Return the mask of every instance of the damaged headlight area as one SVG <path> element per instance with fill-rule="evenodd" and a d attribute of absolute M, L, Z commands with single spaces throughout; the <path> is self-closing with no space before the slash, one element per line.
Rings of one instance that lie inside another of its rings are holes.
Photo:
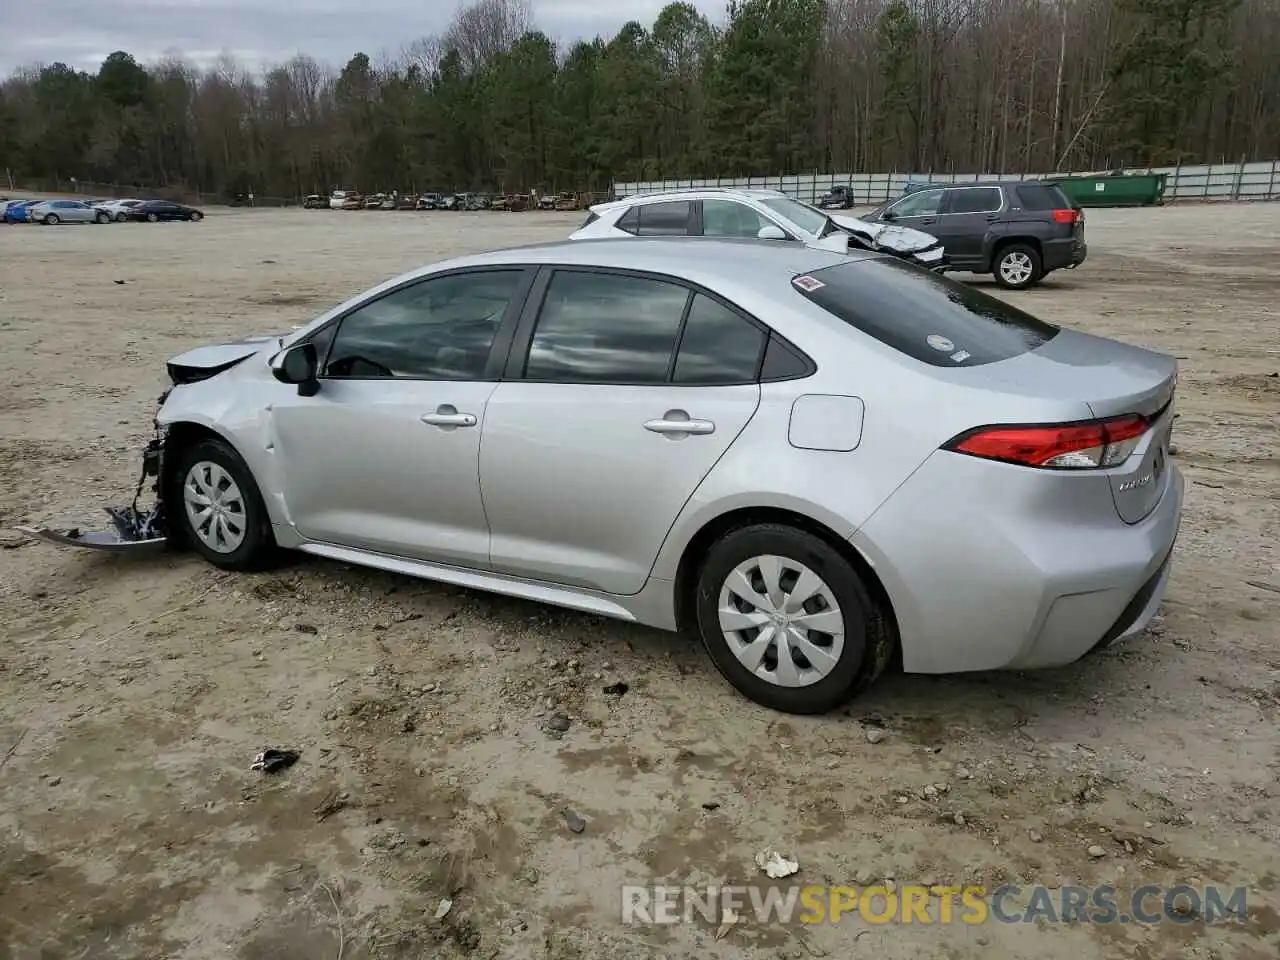
<path fill-rule="evenodd" d="M 30 537 L 58 544 L 112 552 L 140 552 L 164 547 L 168 539 L 168 529 L 162 483 L 165 440 L 164 430 L 156 423 L 156 434 L 147 444 L 143 452 L 141 473 L 130 504 L 103 508 L 110 519 L 109 529 L 85 531 L 78 528 L 18 527 L 20 531 Z M 149 480 L 154 500 L 150 507 L 140 507 Z M 157 407 L 162 406 L 170 391 L 166 391 L 159 398 Z"/>

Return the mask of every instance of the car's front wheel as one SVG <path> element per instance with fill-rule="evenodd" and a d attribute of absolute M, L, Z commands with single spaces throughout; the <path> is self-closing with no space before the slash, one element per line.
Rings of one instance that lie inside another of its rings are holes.
<path fill-rule="evenodd" d="M 158 215 L 154 213 L 149 213 L 145 215 L 147 221 L 153 223 L 158 221 L 159 219 Z"/>
<path fill-rule="evenodd" d="M 110 218 L 105 212 L 98 212 L 95 216 L 95 222 L 98 224 L 105 224 L 109 222 Z"/>
<path fill-rule="evenodd" d="M 717 668 L 745 696 L 761 705 L 792 714 L 824 713 L 846 701 L 877 678 L 889 661 L 893 646 L 893 633 L 880 607 L 855 568 L 826 541 L 810 533 L 779 524 L 757 524 L 729 531 L 709 549 L 698 576 L 695 616 L 700 637 Z"/>
<path fill-rule="evenodd" d="M 192 222 L 199 222 L 202 218 L 202 214 L 198 211 L 194 211 L 189 214 L 189 220 Z"/>
<path fill-rule="evenodd" d="M 180 456 L 175 481 L 173 505 L 168 511 L 171 522 L 187 544 L 216 566 L 233 570 L 254 570 L 267 566 L 273 557 L 275 545 L 269 518 L 256 483 L 248 467 L 234 449 L 222 440 L 209 439 L 196 442 Z"/>
<path fill-rule="evenodd" d="M 1043 276 L 1042 262 L 1039 254 L 1033 247 L 1023 244 L 1012 244 L 1002 248 L 997 255 L 994 271 L 995 278 L 999 285 L 1008 289 L 1024 289 L 1037 283 Z"/>

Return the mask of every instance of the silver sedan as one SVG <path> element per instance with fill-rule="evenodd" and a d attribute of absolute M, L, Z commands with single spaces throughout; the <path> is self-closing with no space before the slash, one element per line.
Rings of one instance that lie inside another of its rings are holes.
<path fill-rule="evenodd" d="M 60 223 L 107 223 L 111 221 L 110 215 L 104 211 L 80 201 L 62 200 L 52 200 L 35 205 L 29 212 L 30 221 L 50 225 L 56 225 Z"/>
<path fill-rule="evenodd" d="M 1171 357 L 1045 323 L 998 299 L 897 259 L 748 240 L 632 239 L 570 242 L 465 257 L 414 271 L 354 297 L 285 337 L 196 349 L 169 362 L 172 385 L 157 415 L 163 436 L 148 456 L 162 508 L 124 524 L 143 543 L 169 535 L 224 569 L 260 568 L 281 548 L 698 634 L 719 671 L 743 694 L 768 707 L 799 713 L 827 711 L 873 681 L 898 652 L 907 671 L 930 673 L 1059 665 L 1142 631 L 1162 599 L 1181 513 L 1183 480 L 1168 456 L 1177 365 Z"/>

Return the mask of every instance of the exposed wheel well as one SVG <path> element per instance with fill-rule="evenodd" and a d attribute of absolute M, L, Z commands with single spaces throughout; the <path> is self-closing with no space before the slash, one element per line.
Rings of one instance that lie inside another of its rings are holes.
<path fill-rule="evenodd" d="M 1034 237 L 1011 236 L 1001 238 L 994 243 L 992 250 L 990 268 L 994 271 L 1001 252 L 1010 245 L 1022 245 L 1031 246 L 1043 262 L 1043 247 L 1040 240 Z"/>
<path fill-rule="evenodd" d="M 771 523 L 787 525 L 821 538 L 846 559 L 862 578 L 892 630 L 896 648 L 898 633 L 896 617 L 888 594 L 872 567 L 855 547 L 824 524 L 797 512 L 779 508 L 760 507 L 735 510 L 714 519 L 695 534 L 686 547 L 678 565 L 676 579 L 676 616 L 678 628 L 684 631 L 692 630 L 699 568 L 712 544 L 731 530 L 759 523 Z"/>
<path fill-rule="evenodd" d="M 202 425 L 190 422 L 178 422 L 168 426 L 165 436 L 161 475 L 158 483 L 163 496 L 167 497 L 177 479 L 175 473 L 183 451 L 195 443 L 207 439 L 216 439 L 225 443 L 226 439 L 215 431 Z"/>

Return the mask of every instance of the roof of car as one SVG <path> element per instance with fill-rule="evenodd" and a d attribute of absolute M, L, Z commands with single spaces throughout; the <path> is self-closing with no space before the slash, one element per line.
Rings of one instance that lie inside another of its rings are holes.
<path fill-rule="evenodd" d="M 451 267 L 516 263 L 553 264 L 646 270 L 680 276 L 694 273 L 719 274 L 737 279 L 754 274 L 791 276 L 852 260 L 879 258 L 877 254 L 859 250 L 843 254 L 798 244 L 781 244 L 773 240 L 712 238 L 662 237 L 658 238 L 614 238 L 559 241 L 500 250 L 456 259 L 447 264 Z M 446 265 L 438 264 L 429 269 L 433 270 Z"/>
<path fill-rule="evenodd" d="M 697 199 L 704 196 L 726 195 L 762 199 L 787 198 L 787 194 L 771 189 L 755 188 L 701 187 L 658 192 L 648 192 L 636 194 L 592 206 L 591 210 L 596 212 L 641 203 L 688 199 Z"/>

